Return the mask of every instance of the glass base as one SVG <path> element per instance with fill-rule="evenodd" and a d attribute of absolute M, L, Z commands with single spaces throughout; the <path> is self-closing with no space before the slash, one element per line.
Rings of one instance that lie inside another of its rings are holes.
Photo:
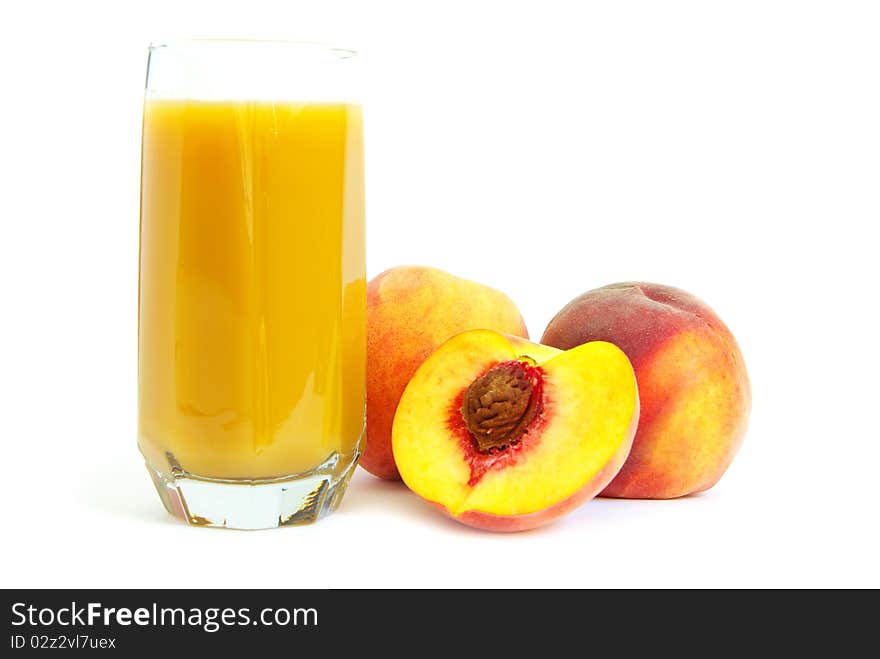
<path fill-rule="evenodd" d="M 198 476 L 183 469 L 171 453 L 166 453 L 167 463 L 166 468 L 160 468 L 147 461 L 146 465 L 162 501 L 168 511 L 191 525 L 251 530 L 306 524 L 310 524 L 338 507 L 357 463 L 359 452 L 344 455 L 334 452 L 325 462 L 309 472 L 269 479 L 229 480 Z"/>

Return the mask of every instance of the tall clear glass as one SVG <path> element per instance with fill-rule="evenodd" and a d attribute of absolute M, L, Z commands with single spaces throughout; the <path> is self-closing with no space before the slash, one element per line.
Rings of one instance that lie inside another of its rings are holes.
<path fill-rule="evenodd" d="M 362 117 L 357 95 L 354 52 L 314 44 L 242 41 L 188 41 L 150 47 L 143 119 L 139 294 L 139 446 L 164 505 L 173 514 L 194 525 L 257 529 L 312 522 L 339 504 L 358 457 L 364 431 L 366 314 Z"/>

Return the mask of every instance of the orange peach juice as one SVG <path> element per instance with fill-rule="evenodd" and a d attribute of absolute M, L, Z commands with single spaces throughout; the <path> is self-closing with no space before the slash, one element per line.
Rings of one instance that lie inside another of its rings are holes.
<path fill-rule="evenodd" d="M 365 351 L 365 281 L 362 128 L 360 108 L 351 104 L 147 99 L 144 110 L 142 178 L 139 325 L 139 446 L 151 465 L 177 465 L 188 473 L 211 478 L 264 479 L 306 472 L 336 454 L 354 454 L 364 427 Z"/>

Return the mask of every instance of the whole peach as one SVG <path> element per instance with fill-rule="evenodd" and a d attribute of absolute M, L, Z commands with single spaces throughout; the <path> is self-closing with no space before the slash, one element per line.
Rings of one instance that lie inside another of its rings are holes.
<path fill-rule="evenodd" d="M 399 266 L 383 272 L 370 281 L 367 288 L 367 416 L 366 445 L 359 464 L 374 475 L 387 480 L 396 480 L 400 478 L 392 453 L 391 434 L 394 415 L 401 396 L 408 382 L 423 361 L 441 344 L 456 334 L 473 329 L 489 329 L 508 334 L 529 338 L 521 313 L 509 297 L 495 289 L 449 274 L 439 269 L 421 266 Z"/>
<path fill-rule="evenodd" d="M 720 479 L 732 461 L 744 437 L 751 405 L 750 386 L 742 354 L 730 330 L 704 301 L 678 288 L 643 282 L 624 282 L 593 290 L 574 299 L 551 320 L 540 342 L 564 350 L 591 341 L 602 340 L 617 344 L 631 360 L 637 377 L 641 407 L 639 424 L 631 452 L 621 471 L 605 489 L 602 496 L 630 498 L 673 498 L 709 489 Z"/>

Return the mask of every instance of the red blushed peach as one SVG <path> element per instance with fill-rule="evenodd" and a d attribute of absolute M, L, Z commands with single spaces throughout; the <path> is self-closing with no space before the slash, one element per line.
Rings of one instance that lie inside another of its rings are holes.
<path fill-rule="evenodd" d="M 410 489 L 463 524 L 494 531 L 520 531 L 546 524 L 593 497 L 607 485 L 626 459 L 636 428 L 639 405 L 635 377 L 628 359 L 615 345 L 597 341 L 563 352 L 486 330 L 465 331 L 444 343 L 419 367 L 402 395 L 393 423 L 393 453 L 402 478 Z"/>
<path fill-rule="evenodd" d="M 718 481 L 734 458 L 745 433 L 751 400 L 750 386 L 741 352 L 730 330 L 703 301 L 680 289 L 655 284 L 635 282 L 616 284 L 585 293 L 563 308 L 551 321 L 542 338 L 542 343 L 566 350 L 591 341 L 608 341 L 620 347 L 631 360 L 637 377 L 641 407 L 639 427 L 627 462 L 601 495 L 630 498 L 672 498 L 706 490 Z"/>
<path fill-rule="evenodd" d="M 458 333 L 473 329 L 490 329 L 505 333 L 529 337 L 522 316 L 510 298 L 496 290 L 433 268 L 405 265 L 385 271 L 370 281 L 367 290 L 367 421 L 365 449 L 359 464 L 374 475 L 384 479 L 395 480 L 400 478 L 392 453 L 391 442 L 392 422 L 401 394 L 418 367 L 441 343 Z"/>

